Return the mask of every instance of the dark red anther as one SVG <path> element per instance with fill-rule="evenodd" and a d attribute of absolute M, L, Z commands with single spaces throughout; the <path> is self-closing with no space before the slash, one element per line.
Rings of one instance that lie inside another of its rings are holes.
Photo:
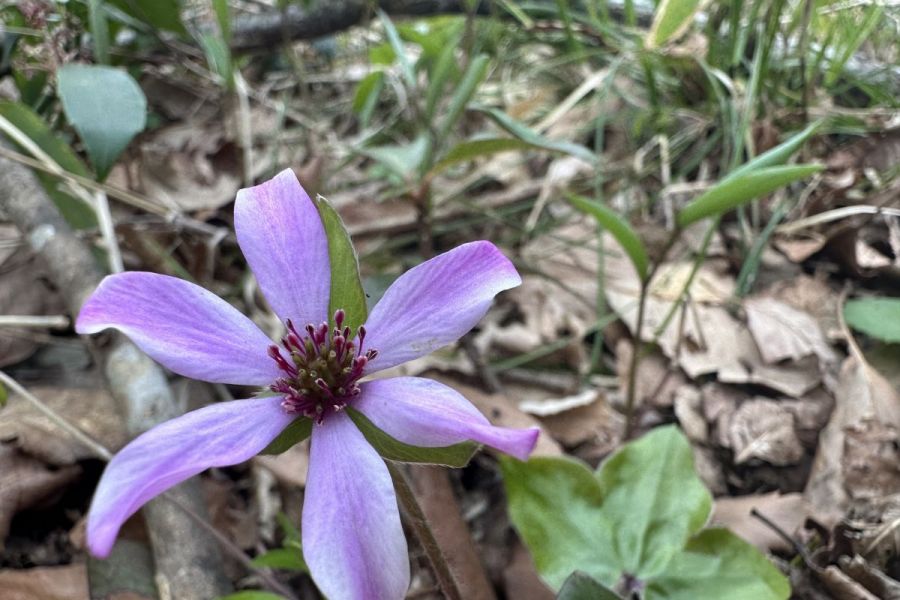
<path fill-rule="evenodd" d="M 268 353 L 271 358 L 274 359 L 279 368 L 292 376 L 296 376 L 297 372 L 295 367 L 287 362 L 281 354 L 280 349 L 275 345 L 271 345 L 268 349 Z"/>
<path fill-rule="evenodd" d="M 282 406 L 286 412 L 305 416 L 320 424 L 329 414 L 344 409 L 350 400 L 360 394 L 359 379 L 364 375 L 365 367 L 377 354 L 373 349 L 363 350 L 367 330 L 360 326 L 356 340 L 350 327 L 346 325 L 346 313 L 341 309 L 334 313 L 333 327 L 326 322 L 317 325 L 309 324 L 299 331 L 291 320 L 286 320 L 287 332 L 281 342 L 288 355 L 283 354 L 278 346 L 269 347 L 268 354 L 285 374 L 268 388 L 282 396 Z"/>

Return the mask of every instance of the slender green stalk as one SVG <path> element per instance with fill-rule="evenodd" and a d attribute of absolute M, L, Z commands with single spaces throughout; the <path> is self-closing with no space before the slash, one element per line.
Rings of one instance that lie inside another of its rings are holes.
<path fill-rule="evenodd" d="M 404 473 L 397 465 L 390 461 L 386 461 L 387 466 L 393 480 L 399 502 L 409 519 L 410 523 L 431 564 L 433 572 L 444 595 L 449 600 L 462 600 L 461 594 L 446 558 L 437 541 L 424 513 L 415 496 Z"/>
<path fill-rule="evenodd" d="M 625 423 L 624 440 L 630 439 L 634 429 L 634 410 L 636 395 L 636 387 L 637 373 L 641 354 L 643 350 L 643 342 L 641 336 L 649 286 L 649 280 L 641 282 L 637 319 L 635 329 L 635 340 L 629 367 L 628 376 L 628 384 L 625 408 Z"/>
<path fill-rule="evenodd" d="M 634 430 L 634 412 L 636 397 L 636 382 L 640 359 L 644 347 L 641 337 L 646 306 L 649 294 L 649 289 L 655 274 L 664 261 L 669 252 L 682 233 L 682 228 L 676 228 L 671 233 L 665 245 L 652 265 L 645 279 L 641 280 L 637 320 L 634 332 L 635 341 L 628 372 L 628 384 L 626 396 L 625 411 L 626 424 L 625 422 L 624 440 L 629 440 Z"/>

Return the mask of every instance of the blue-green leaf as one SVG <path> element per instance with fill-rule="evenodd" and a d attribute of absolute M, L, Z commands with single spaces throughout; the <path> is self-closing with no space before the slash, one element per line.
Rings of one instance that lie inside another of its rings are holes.
<path fill-rule="evenodd" d="M 121 153 L 135 136 L 145 128 L 147 106 L 145 96 L 135 80 L 124 70 L 105 66 L 77 64 L 71 63 L 61 68 L 57 74 L 57 89 L 67 118 L 78 133 L 101 180 L 105 177 Z"/>
<path fill-rule="evenodd" d="M 893 343 L 900 343 L 900 298 L 873 298 L 856 299 L 847 301 L 843 310 L 844 318 L 849 326 L 874 338 Z"/>

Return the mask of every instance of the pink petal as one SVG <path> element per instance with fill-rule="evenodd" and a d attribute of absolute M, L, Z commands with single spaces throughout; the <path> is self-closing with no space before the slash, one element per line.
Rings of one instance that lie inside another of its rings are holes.
<path fill-rule="evenodd" d="M 367 334 L 365 348 L 378 349 L 378 356 L 370 365 L 368 372 L 385 369 L 427 354 L 456 340 L 470 330 L 487 312 L 495 295 L 499 292 L 519 285 L 521 280 L 512 263 L 490 242 L 480 241 L 463 245 L 427 261 L 405 273 L 393 283 L 372 311 L 366 323 Z"/>
<path fill-rule="evenodd" d="M 235 207 L 235 230 L 240 247 L 271 307 L 282 320 L 291 319 L 301 328 L 308 323 L 316 324 L 327 320 L 330 294 L 330 266 L 326 234 L 316 207 L 301 186 L 292 170 L 286 169 L 267 182 L 238 192 Z"/>
<path fill-rule="evenodd" d="M 273 343 L 253 322 L 225 301 L 199 286 L 177 278 L 146 272 L 127 272 L 106 277 L 83 306 L 76 323 L 76 332 L 90 335 L 107 328 L 119 329 L 151 357 L 176 373 L 199 380 L 244 385 L 268 385 L 281 373 L 275 363 L 267 354 L 267 347 Z"/>
<path fill-rule="evenodd" d="M 326 597 L 336 600 L 400 600 L 405 596 L 410 579 L 406 540 L 401 526 L 393 485 L 385 463 L 344 412 L 328 416 L 312 433 L 309 468 L 305 493 L 301 528 L 304 556 L 316 585 Z"/>
<path fill-rule="evenodd" d="M 420 447 L 436 447 L 447 446 L 469 440 L 479 442 L 525 461 L 537 442 L 539 428 L 512 429 L 493 426 L 470 402 L 452 388 L 432 380 L 413 377 L 399 377 L 371 381 L 361 385 L 362 393 L 352 406 L 363 413 L 379 428 L 399 441 Z"/>
<path fill-rule="evenodd" d="M 259 453 L 291 422 L 294 416 L 286 414 L 280 405 L 282 400 L 279 396 L 214 404 L 164 423 L 140 435 L 121 450 L 106 467 L 93 499 L 87 521 L 87 543 L 92 554 L 102 558 L 108 556 L 121 525 L 144 504 L 168 489 L 208 468 L 226 466 L 243 462 Z"/>

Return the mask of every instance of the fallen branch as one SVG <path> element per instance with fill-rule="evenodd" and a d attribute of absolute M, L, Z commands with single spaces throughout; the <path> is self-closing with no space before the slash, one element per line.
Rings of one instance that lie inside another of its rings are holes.
<path fill-rule="evenodd" d="M 283 10 L 271 10 L 255 15 L 240 16 L 233 20 L 231 47 L 234 52 L 271 51 L 273 46 L 297 40 L 309 40 L 333 34 L 363 23 L 373 15 L 375 6 L 392 16 L 403 17 L 466 13 L 467 0 L 340 0 L 332 1 L 318 0 L 315 6 L 305 9 L 297 4 L 291 4 Z M 857 52 L 845 63 L 843 72 L 854 78 L 886 86 L 893 91 L 900 91 L 900 67 L 876 62 Z M 654 6 L 652 2 L 637 0 L 632 7 L 637 24 L 642 27 L 648 27 L 653 20 Z M 495 14 L 499 16 L 514 18 L 500 3 L 493 0 L 479 0 L 473 12 L 479 15 Z M 625 0 L 608 0 L 606 9 L 612 19 L 622 22 L 625 14 Z M 798 52 L 795 43 L 777 45 L 778 52 L 784 56 L 793 56 Z M 547 14 L 555 14 L 556 2 L 547 2 Z M 830 60 L 836 54 L 827 48 L 824 56 Z M 706 21 L 702 12 L 696 17 L 701 25 Z"/>
<path fill-rule="evenodd" d="M 231 46 L 232 50 L 239 52 L 269 49 L 273 46 L 293 40 L 313 39 L 339 32 L 361 23 L 370 17 L 375 5 L 391 16 L 416 16 L 465 13 L 465 0 L 342 0 L 331 2 L 317 2 L 315 6 L 305 10 L 298 4 L 290 4 L 283 10 L 272 10 L 259 14 L 235 18 L 232 29 Z M 486 3 L 481 2 L 477 11 L 486 12 Z"/>
<path fill-rule="evenodd" d="M 18 228 L 34 251 L 44 260 L 49 275 L 72 315 L 77 315 L 83 302 L 103 277 L 88 247 L 78 239 L 62 218 L 33 174 L 26 166 L 0 156 L 0 208 Z M 229 584 L 224 574 L 218 546 L 190 517 L 171 502 L 159 498 L 147 504 L 143 511 L 152 543 L 160 593 L 171 598 L 213 598 L 228 592 Z M 124 337 L 114 334 L 102 345 L 92 343 L 95 353 L 100 359 L 108 388 L 120 404 L 129 436 L 134 436 L 179 414 L 175 400 L 162 369 Z M 171 490 L 170 494 L 197 514 L 206 515 L 197 480 L 190 480 Z"/>

